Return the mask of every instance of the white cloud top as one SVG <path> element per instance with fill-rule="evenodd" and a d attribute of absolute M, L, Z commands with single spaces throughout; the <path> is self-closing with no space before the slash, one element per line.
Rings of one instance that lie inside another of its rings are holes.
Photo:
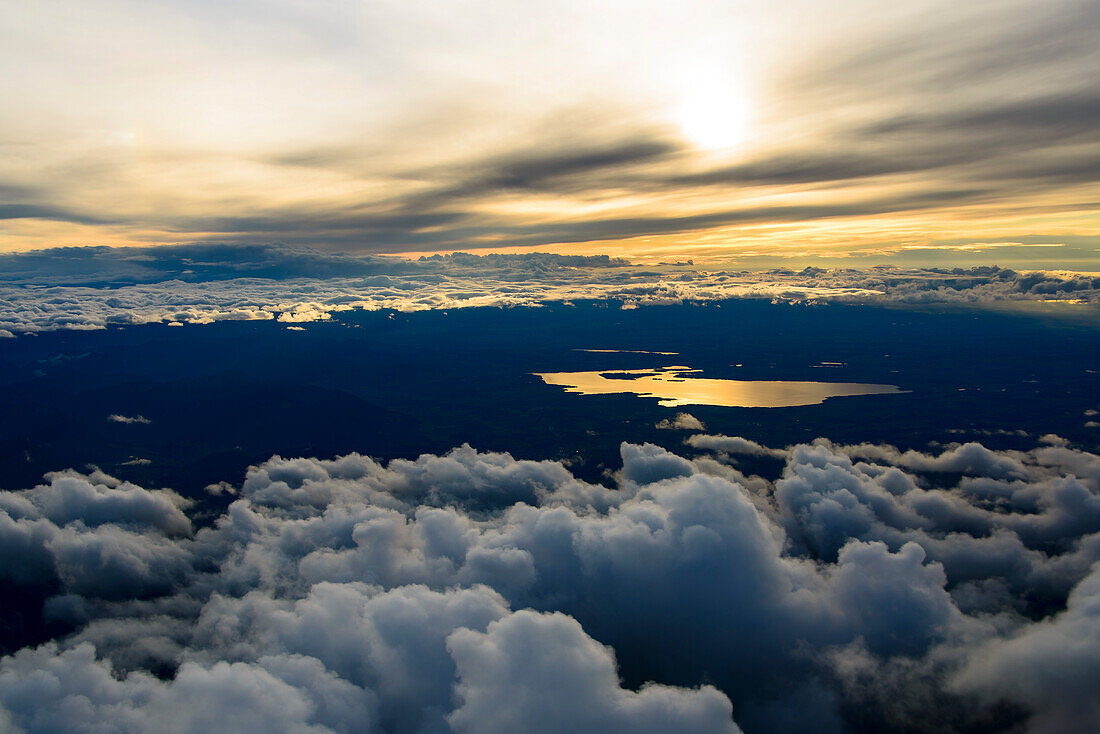
<path fill-rule="evenodd" d="M 194 529 L 183 513 L 187 504 L 167 490 L 147 490 L 97 474 L 58 473 L 30 491 L 0 493 L 0 535 L 6 582 L 44 595 L 46 617 L 70 626 L 73 634 L 0 660 L 0 705 L 9 727 L 28 732 L 77 731 L 96 724 L 127 731 L 269 728 L 273 731 L 705 731 L 770 730 L 817 725 L 843 730 L 852 706 L 882 729 L 921 721 L 923 696 L 936 696 L 936 712 L 963 727 L 990 718 L 1003 698 L 1035 732 L 1095 727 L 1100 722 L 1091 697 L 1100 651 L 1088 627 L 1097 594 L 1095 565 L 1100 556 L 1100 456 L 1048 442 L 1030 451 L 993 452 L 974 442 L 927 454 L 878 445 L 838 446 L 825 440 L 778 450 L 734 437 L 696 436 L 687 442 L 707 452 L 689 460 L 652 445 L 622 445 L 623 466 L 613 487 L 586 484 L 555 461 L 523 461 L 466 448 L 383 465 L 356 454 L 333 460 L 275 458 L 250 470 L 227 511 L 211 526 Z M 783 460 L 779 479 L 744 475 L 729 457 L 746 454 Z"/>

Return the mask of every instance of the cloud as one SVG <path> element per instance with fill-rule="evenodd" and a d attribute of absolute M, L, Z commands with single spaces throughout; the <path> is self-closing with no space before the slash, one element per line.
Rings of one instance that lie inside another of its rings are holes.
<path fill-rule="evenodd" d="M 412 211 L 425 207 L 452 206 L 460 201 L 479 198 L 494 192 L 523 191 L 551 191 L 559 193 L 574 192 L 592 187 L 596 180 L 610 176 L 621 180 L 623 169 L 660 160 L 675 153 L 678 146 L 670 141 L 655 139 L 638 139 L 621 141 L 579 149 L 557 150 L 550 153 L 538 153 L 527 150 L 497 156 L 471 166 L 467 163 L 454 168 L 427 172 L 433 180 L 454 180 L 453 184 L 434 189 L 401 202 L 401 207 Z"/>
<path fill-rule="evenodd" d="M 430 13 L 389 1 L 370 6 L 338 1 L 319 8 L 282 3 L 261 16 L 238 3 L 225 8 L 147 7 L 122 0 L 101 14 L 87 14 L 79 3 L 62 2 L 46 17 L 16 10 L 1 30 L 6 67 L 16 68 L 6 96 L 20 113 L 4 117 L 5 154 L 0 165 L 0 214 L 10 225 L 0 249 L 91 242 L 127 243 L 193 241 L 259 243 L 278 237 L 295 244 L 374 252 L 510 245 L 556 245 L 644 236 L 666 236 L 665 252 L 709 236 L 739 249 L 782 251 L 793 241 L 816 253 L 913 243 L 909 232 L 952 232 L 974 241 L 1086 230 L 1097 159 L 1097 92 L 1087 81 L 1098 60 L 1093 40 L 1100 18 L 1086 0 L 1057 0 L 1037 9 L 1018 0 L 963 6 L 920 0 L 887 10 L 855 0 L 827 10 L 806 0 L 732 8 L 715 0 L 691 0 L 687 13 L 655 3 L 564 3 L 518 10 L 483 1 Z M 744 133 L 726 155 L 716 156 L 692 137 L 691 100 L 703 99 L 701 114 L 722 115 L 706 106 L 726 94 L 747 109 Z M 91 73 L 95 61 L 110 54 L 119 62 Z M 179 67 L 197 71 L 185 84 L 177 75 Z M 1075 259 L 1095 261 L 1095 254 L 1078 250 Z M 748 200 L 755 205 L 731 209 L 728 202 Z"/>
<path fill-rule="evenodd" d="M 701 431 L 706 429 L 700 420 L 687 413 L 677 413 L 673 419 L 663 419 L 654 426 L 659 429 L 670 430 L 696 430 Z"/>
<path fill-rule="evenodd" d="M 46 474 L 47 483 L 26 491 L 2 493 L 0 504 L 13 519 L 31 521 L 44 519 L 58 526 L 66 526 L 76 523 L 88 527 L 111 524 L 133 527 L 150 527 L 170 536 L 181 536 L 191 534 L 191 523 L 183 512 L 191 503 L 170 490 L 147 490 L 98 472 L 86 475 L 67 471 Z"/>
<path fill-rule="evenodd" d="M 840 446 L 824 440 L 778 450 L 737 437 L 696 435 L 687 443 L 706 454 L 690 460 L 655 446 L 623 444 L 613 487 L 584 483 L 558 462 L 520 460 L 467 448 L 383 464 L 355 454 L 331 460 L 274 458 L 250 469 L 242 483 L 217 485 L 233 501 L 223 515 L 196 530 L 186 516 L 188 504 L 168 490 L 146 490 L 97 473 L 60 472 L 29 491 L 0 493 L 0 544 L 7 559 L 5 582 L 20 590 L 27 615 L 2 641 L 24 648 L 0 660 L 0 703 L 10 725 L 28 731 L 67 731 L 94 723 L 143 732 L 168 716 L 181 731 L 219 721 L 291 731 L 479 731 L 637 728 L 643 730 L 768 731 L 814 725 L 841 732 L 866 721 L 920 730 L 921 706 L 937 700 L 936 720 L 961 730 L 987 721 L 1026 722 L 1036 731 L 1097 723 L 1089 696 L 1089 643 L 1080 647 L 1072 674 L 1062 669 L 1063 639 L 1085 639 L 1100 554 L 1100 456 L 1047 440 L 1031 450 L 998 452 L 970 443 L 926 454 L 880 445 Z M 778 478 L 746 476 L 726 464 L 737 453 L 773 457 L 784 465 Z M 46 621 L 62 633 L 42 633 Z"/>
<path fill-rule="evenodd" d="M 543 615 L 522 611 L 490 624 L 484 634 L 463 628 L 448 637 L 448 648 L 456 662 L 460 681 L 455 691 L 463 703 L 447 717 L 455 732 L 561 732 L 603 732 L 616 729 L 643 732 L 689 731 L 734 734 L 740 730 L 732 723 L 729 700 L 711 686 L 689 691 L 650 684 L 636 692 L 619 688 L 612 652 L 587 636 L 577 621 L 560 613 Z"/>
<path fill-rule="evenodd" d="M 0 698 L 11 718 L 17 720 L 22 732 L 81 732 L 93 727 L 130 732 L 254 731 L 259 730 L 291 734 L 322 734 L 353 731 L 372 726 L 371 695 L 335 677 L 314 659 L 270 655 L 253 664 L 219 662 L 209 667 L 185 663 L 170 682 L 163 682 L 147 674 L 133 673 L 119 681 L 106 661 L 97 660 L 92 645 L 84 644 L 62 652 L 52 645 L 21 652 L 0 662 Z"/>
<path fill-rule="evenodd" d="M 747 271 L 678 270 L 672 275 L 605 256 L 567 256 L 536 253 L 480 256 L 459 253 L 410 261 L 372 256 L 330 254 L 285 247 L 184 246 L 157 248 L 67 248 L 0 257 L 0 329 L 16 334 L 59 329 L 98 329 L 144 323 L 209 323 L 226 320 L 275 320 L 290 323 L 324 320 L 351 309 L 410 311 L 488 306 L 529 306 L 580 299 L 621 300 L 634 305 L 749 298 L 794 301 L 909 303 L 992 303 L 1006 301 L 1100 301 L 1100 277 L 1069 273 L 1021 272 L 995 267 L 960 269 L 785 270 Z"/>
<path fill-rule="evenodd" d="M 781 449 L 772 449 L 750 440 L 739 437 L 731 437 L 720 435 L 695 434 L 684 441 L 687 445 L 703 450 L 718 451 L 730 454 L 743 454 L 753 456 L 767 456 L 775 458 L 782 458 L 788 453 Z"/>
<path fill-rule="evenodd" d="M 1100 718 L 1094 682 L 1100 672 L 1100 565 L 1071 592 L 1064 611 L 1047 620 L 1030 626 L 1007 638 L 990 641 L 977 650 L 951 683 L 958 690 L 978 692 L 987 699 L 1000 698 L 1027 703 L 1040 712 L 1029 725 L 1029 732 L 1081 731 L 1094 727 Z"/>
<path fill-rule="evenodd" d="M 152 422 L 143 416 L 139 415 L 135 416 L 126 416 L 118 414 L 112 414 L 108 416 L 107 420 L 111 422 L 126 424 L 149 424 Z"/>

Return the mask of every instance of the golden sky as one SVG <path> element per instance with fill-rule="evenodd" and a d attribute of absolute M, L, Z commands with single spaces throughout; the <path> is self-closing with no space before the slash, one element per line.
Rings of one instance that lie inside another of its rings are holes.
<path fill-rule="evenodd" d="M 982 262 L 1097 270 L 1100 227 L 1100 9 L 1094 1 L 1021 2 L 740 1 L 560 0 L 553 2 L 369 0 L 220 0 L 38 0 L 0 8 L 0 243 L 0 252 L 68 245 L 140 245 L 189 242 L 284 243 L 334 250 L 385 253 L 510 249 L 612 254 L 648 261 L 690 259 L 740 264 L 816 261 L 860 265 L 886 260 L 926 264 Z"/>

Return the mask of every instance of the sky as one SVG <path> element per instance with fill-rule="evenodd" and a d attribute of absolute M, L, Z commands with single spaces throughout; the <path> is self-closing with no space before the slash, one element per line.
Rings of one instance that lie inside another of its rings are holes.
<path fill-rule="evenodd" d="M 914 265 L 997 263 L 1014 267 L 1100 271 L 1100 45 L 1100 6 L 1087 0 L 967 2 L 649 1 L 522 3 L 480 0 L 450 2 L 171 0 L 167 2 L 46 0 L 3 5 L 0 15 L 0 252 L 75 245 L 284 244 L 344 252 L 386 254 L 508 250 L 621 256 L 641 263 L 683 258 L 748 266 L 816 262 L 858 267 L 887 262 Z"/>

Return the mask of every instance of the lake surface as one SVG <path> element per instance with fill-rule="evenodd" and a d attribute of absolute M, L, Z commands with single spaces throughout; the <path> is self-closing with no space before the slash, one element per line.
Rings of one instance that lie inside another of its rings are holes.
<path fill-rule="evenodd" d="M 694 376 L 701 370 L 675 366 L 652 369 L 580 372 L 534 373 L 547 384 L 564 387 L 566 392 L 594 395 L 632 393 L 642 397 L 657 397 L 661 406 L 708 405 L 730 407 L 787 407 L 819 404 L 828 398 L 860 395 L 893 394 L 906 392 L 893 385 L 853 383 L 711 379 Z"/>

